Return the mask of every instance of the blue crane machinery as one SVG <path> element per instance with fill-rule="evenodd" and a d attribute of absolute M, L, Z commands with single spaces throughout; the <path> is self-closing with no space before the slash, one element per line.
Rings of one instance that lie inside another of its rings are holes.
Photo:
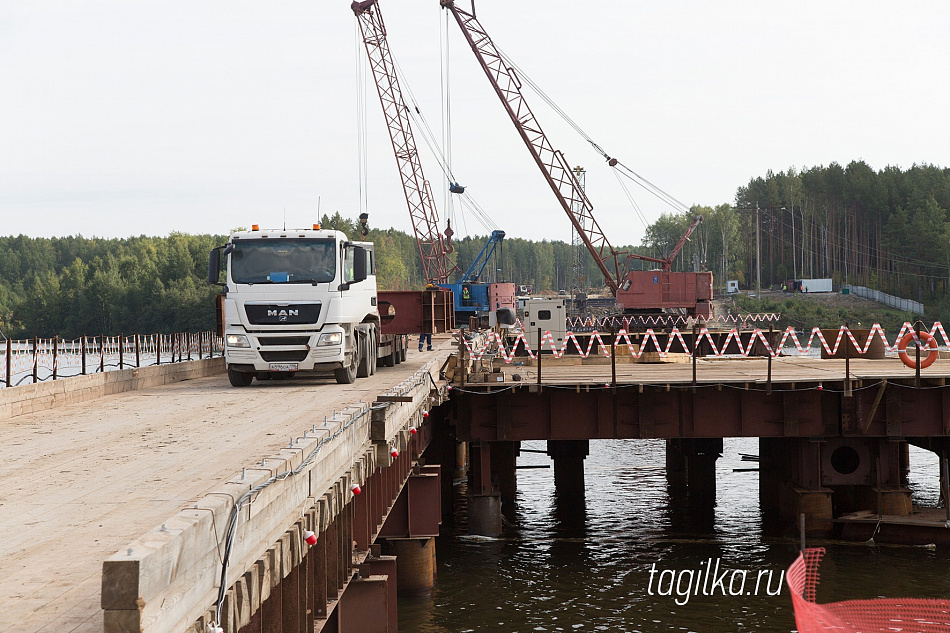
<path fill-rule="evenodd" d="M 494 230 L 475 259 L 462 275 L 461 282 L 477 283 L 481 280 L 485 267 L 495 254 L 496 248 L 500 245 L 506 234 L 501 230 Z"/>

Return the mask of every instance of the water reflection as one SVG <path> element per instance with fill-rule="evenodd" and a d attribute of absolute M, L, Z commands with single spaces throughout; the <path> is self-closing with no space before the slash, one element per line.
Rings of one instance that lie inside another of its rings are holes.
<path fill-rule="evenodd" d="M 718 560 L 720 570 L 772 573 L 769 585 L 774 593 L 780 576 L 797 554 L 797 539 L 764 538 L 758 499 L 758 475 L 739 453 L 758 454 L 757 439 L 725 441 L 724 454 L 717 464 L 717 492 L 713 504 L 700 509 L 670 487 L 665 474 L 665 443 L 661 441 L 592 441 L 585 465 L 586 498 L 579 500 L 560 499 L 554 494 L 553 469 L 519 469 L 514 523 L 500 540 L 466 537 L 464 521 L 445 526 L 437 544 L 439 569 L 436 591 L 428 599 L 400 600 L 400 630 L 425 633 L 574 631 L 730 633 L 736 631 L 794 631 L 792 605 L 783 584 L 779 596 L 766 595 L 764 578 L 756 594 L 753 578 L 739 595 L 704 595 L 710 586 L 695 586 L 687 598 L 672 591 L 660 596 L 659 575 L 664 569 L 682 579 L 682 590 L 691 570 L 694 579 Z M 821 543 L 830 549 L 822 568 L 819 601 L 883 596 L 950 597 L 950 562 L 944 550 Z M 911 487 L 931 490 L 934 476 L 924 452 L 913 449 Z M 523 453 L 518 464 L 550 464 L 545 454 Z M 523 447 L 544 450 L 544 442 L 525 442 Z"/>

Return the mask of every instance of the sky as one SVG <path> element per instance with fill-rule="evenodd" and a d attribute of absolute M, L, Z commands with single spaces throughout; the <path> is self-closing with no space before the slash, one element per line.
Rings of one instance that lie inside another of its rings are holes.
<path fill-rule="evenodd" d="M 254 1 L 0 0 L 0 235 L 118 237 L 178 232 L 223 234 L 236 227 L 308 227 L 326 213 L 353 217 L 367 210 L 372 227 L 412 230 L 379 100 L 368 77 L 357 22 L 346 0 Z M 729 1 L 522 2 L 476 0 L 477 16 L 494 41 L 561 109 L 610 154 L 687 206 L 732 203 L 738 187 L 767 172 L 863 160 L 875 169 L 924 163 L 950 166 L 949 2 Z M 496 225 L 515 237 L 570 241 L 572 228 L 455 25 L 436 0 L 380 0 L 392 53 L 423 116 L 436 135 L 450 139 L 452 172 Z M 571 164 L 586 168 L 586 190 L 601 228 L 614 245 L 639 244 L 647 223 L 675 210 L 628 181 L 639 215 L 604 160 L 536 94 L 526 89 L 526 99 L 553 144 Z M 456 236 L 488 234 L 478 217 L 447 201 L 446 177 L 416 129 L 421 160 L 442 220 L 451 215 Z"/>

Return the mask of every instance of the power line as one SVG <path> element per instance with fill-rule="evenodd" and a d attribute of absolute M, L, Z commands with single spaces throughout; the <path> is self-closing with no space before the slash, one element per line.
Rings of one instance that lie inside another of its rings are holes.
<path fill-rule="evenodd" d="M 589 135 L 559 106 L 540 87 L 512 58 L 499 49 L 503 60 L 538 94 L 540 98 L 578 134 L 600 155 L 604 158 L 613 169 L 632 181 L 649 193 L 678 211 L 689 211 L 689 207 L 615 158 L 612 157 Z M 644 223 L 646 229 L 649 225 L 628 191 L 624 186 L 624 191 Z"/>

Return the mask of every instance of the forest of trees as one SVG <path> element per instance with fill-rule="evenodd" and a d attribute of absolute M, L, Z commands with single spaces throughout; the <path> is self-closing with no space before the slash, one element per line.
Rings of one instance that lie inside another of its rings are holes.
<path fill-rule="evenodd" d="M 835 163 L 828 166 L 766 174 L 738 189 L 734 204 L 692 208 L 689 214 L 664 216 L 649 228 L 646 242 L 667 245 L 675 243 L 696 213 L 706 217 L 677 261 L 680 270 L 689 265 L 693 252 L 714 273 L 717 287 L 723 289 L 726 279 L 738 279 L 744 288 L 756 287 L 756 220 L 759 216 L 761 266 L 760 271 L 762 287 L 775 287 L 792 278 L 833 278 L 835 285 L 850 284 L 863 285 L 942 309 L 947 299 L 950 262 L 950 169 L 918 164 L 905 171 L 893 166 L 876 172 L 860 160 L 843 167 Z"/>
<path fill-rule="evenodd" d="M 85 334 L 147 333 L 214 329 L 213 295 L 218 291 L 207 283 L 208 252 L 226 238 L 216 236 L 173 233 L 165 238 L 145 237 L 110 239 L 74 237 L 56 238 L 0 237 L 0 331 L 12 338 L 59 335 L 70 338 Z"/>
<path fill-rule="evenodd" d="M 675 261 L 673 270 L 712 269 L 717 290 L 723 290 L 727 279 L 737 279 L 744 288 L 756 287 L 756 219 L 758 215 L 761 245 L 760 279 L 764 287 L 779 286 L 788 278 L 833 278 L 836 284 L 859 284 L 925 303 L 934 319 L 950 309 L 950 169 L 926 165 L 875 171 L 862 161 L 767 174 L 739 188 L 734 203 L 713 207 L 695 206 L 687 213 L 663 215 L 649 227 L 641 245 L 615 248 L 657 257 L 669 253 L 698 213 L 705 217 Z M 12 338 L 208 330 L 214 327 L 213 298 L 218 289 L 206 283 L 208 251 L 226 241 L 226 236 L 173 233 L 167 237 L 133 237 L 125 239 L 0 237 L 0 331 Z M 565 242 L 535 241 L 509 236 L 488 266 L 502 280 L 533 285 L 536 290 L 570 290 L 575 284 L 573 247 Z M 421 288 L 425 282 L 414 236 L 392 229 L 371 229 L 367 239 L 376 244 L 379 288 L 394 290 Z M 464 270 L 478 254 L 488 237 L 473 236 L 454 242 L 458 266 Z M 580 289 L 602 289 L 604 283 L 591 257 L 584 251 Z M 338 214 L 322 217 L 323 228 L 335 228 L 357 238 L 356 221 Z"/>

